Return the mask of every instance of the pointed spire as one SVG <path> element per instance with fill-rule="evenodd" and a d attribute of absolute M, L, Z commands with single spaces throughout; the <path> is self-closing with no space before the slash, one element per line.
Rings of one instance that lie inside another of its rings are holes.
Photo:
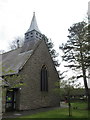
<path fill-rule="evenodd" d="M 41 33 L 38 27 L 35 15 L 35 12 L 33 12 L 33 16 L 30 27 L 29 28 L 27 32 L 31 32 L 29 31 L 35 30 L 40 33 Z"/>

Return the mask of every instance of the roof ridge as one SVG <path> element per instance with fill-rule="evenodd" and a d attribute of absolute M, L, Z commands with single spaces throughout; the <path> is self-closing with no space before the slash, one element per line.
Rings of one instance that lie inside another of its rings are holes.
<path fill-rule="evenodd" d="M 15 51 L 21 49 L 23 47 L 20 47 L 15 49 L 2 53 L 4 54 L 0 54 L 2 55 Z"/>

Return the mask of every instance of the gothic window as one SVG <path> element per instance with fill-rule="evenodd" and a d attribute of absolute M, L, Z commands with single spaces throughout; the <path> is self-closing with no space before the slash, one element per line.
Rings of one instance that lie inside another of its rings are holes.
<path fill-rule="evenodd" d="M 48 82 L 47 69 L 45 65 L 43 65 L 41 69 L 41 91 L 48 91 Z"/>

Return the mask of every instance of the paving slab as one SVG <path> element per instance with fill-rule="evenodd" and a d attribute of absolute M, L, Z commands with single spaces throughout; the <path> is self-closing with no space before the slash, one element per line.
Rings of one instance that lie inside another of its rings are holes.
<path fill-rule="evenodd" d="M 19 117 L 24 116 L 35 114 L 41 112 L 43 112 L 56 109 L 61 107 L 49 107 L 47 108 L 41 108 L 32 110 L 24 111 L 16 111 L 3 113 L 3 118 L 15 118 Z"/>

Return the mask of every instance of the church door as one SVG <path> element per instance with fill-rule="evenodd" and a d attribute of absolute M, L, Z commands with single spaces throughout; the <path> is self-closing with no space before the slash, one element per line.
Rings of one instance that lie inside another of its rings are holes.
<path fill-rule="evenodd" d="M 17 92 L 18 89 L 13 88 L 13 89 L 8 90 L 6 96 L 6 111 L 9 111 L 17 109 L 16 108 L 16 98 L 17 94 L 16 96 Z"/>

